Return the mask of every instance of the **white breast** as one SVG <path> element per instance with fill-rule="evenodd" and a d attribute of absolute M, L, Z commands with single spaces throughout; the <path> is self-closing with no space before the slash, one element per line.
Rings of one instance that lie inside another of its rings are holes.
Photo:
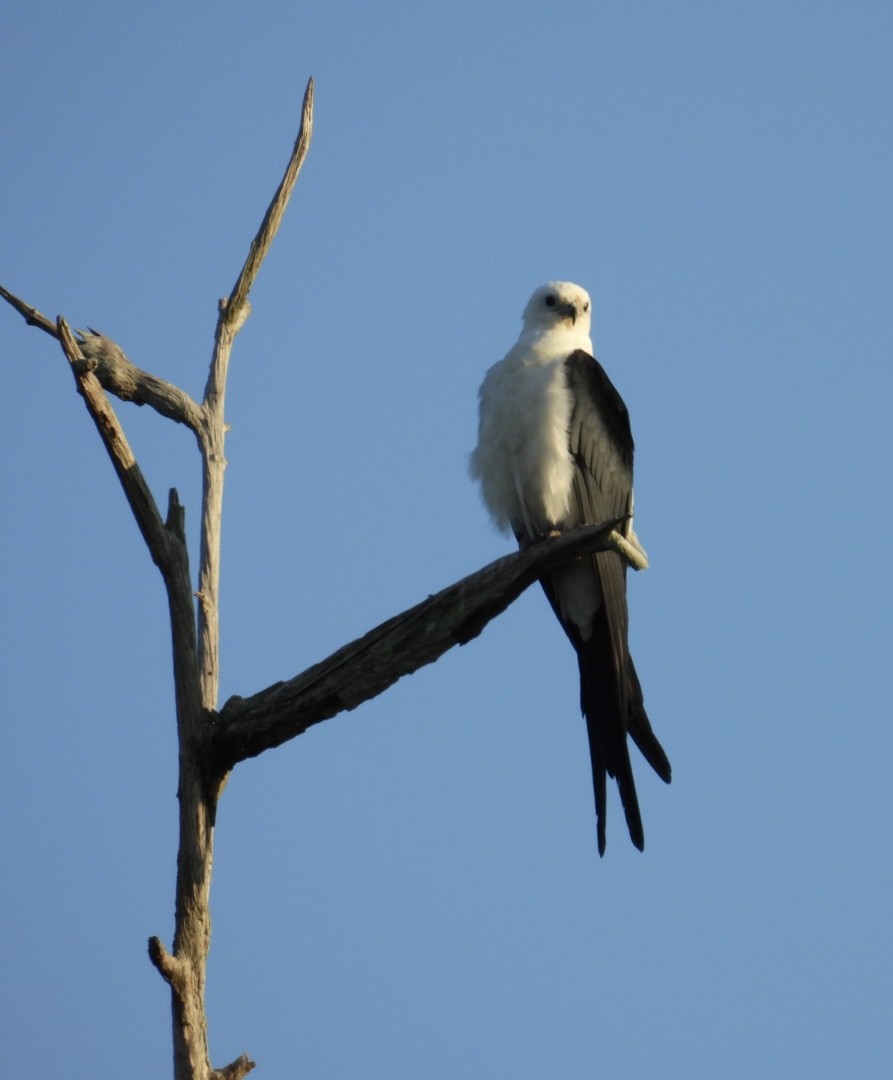
<path fill-rule="evenodd" d="M 533 539 L 542 535 L 551 525 L 560 523 L 568 512 L 574 468 L 568 450 L 568 433 L 572 404 L 563 367 L 566 350 L 559 358 L 543 350 L 531 349 L 519 343 L 505 358 L 489 370 L 480 391 L 479 443 L 470 460 L 471 473 L 480 483 L 483 500 L 497 525 Z"/>

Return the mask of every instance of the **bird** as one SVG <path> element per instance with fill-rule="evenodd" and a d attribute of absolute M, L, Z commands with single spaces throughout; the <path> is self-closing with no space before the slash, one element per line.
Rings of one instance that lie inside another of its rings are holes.
<path fill-rule="evenodd" d="M 551 281 L 536 289 L 524 309 L 520 337 L 504 358 L 488 369 L 480 388 L 478 442 L 469 459 L 470 476 L 479 483 L 482 499 L 498 529 L 512 532 L 521 548 L 583 525 L 623 519 L 617 530 L 641 551 L 632 527 L 634 446 L 627 407 L 594 354 L 591 338 L 591 299 L 585 288 L 567 281 Z M 541 585 L 578 658 L 581 711 L 587 727 L 596 810 L 598 852 L 603 857 L 606 847 L 607 775 L 616 780 L 631 842 L 644 851 L 644 832 L 629 752 L 628 735 L 663 782 L 671 782 L 671 765 L 649 722 L 639 679 L 628 647 L 627 564 L 614 550 L 584 556 L 542 577 Z"/>

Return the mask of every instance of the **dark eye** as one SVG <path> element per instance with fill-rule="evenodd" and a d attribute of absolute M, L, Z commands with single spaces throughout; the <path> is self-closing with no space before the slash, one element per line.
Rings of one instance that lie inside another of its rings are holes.
<path fill-rule="evenodd" d="M 590 306 L 589 302 L 586 302 L 583 306 L 583 311 L 588 313 Z"/>
<path fill-rule="evenodd" d="M 556 298 L 554 294 L 550 294 L 545 297 L 545 301 L 546 306 L 550 307 L 554 307 L 556 303 Z"/>

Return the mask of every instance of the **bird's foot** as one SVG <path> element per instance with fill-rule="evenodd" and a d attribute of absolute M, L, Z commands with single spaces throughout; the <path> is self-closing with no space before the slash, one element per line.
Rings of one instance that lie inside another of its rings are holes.
<path fill-rule="evenodd" d="M 562 535 L 562 531 L 558 529 L 551 529 L 540 534 L 533 536 L 522 535 L 517 537 L 519 548 L 522 552 L 530 547 L 543 541 L 557 538 Z"/>

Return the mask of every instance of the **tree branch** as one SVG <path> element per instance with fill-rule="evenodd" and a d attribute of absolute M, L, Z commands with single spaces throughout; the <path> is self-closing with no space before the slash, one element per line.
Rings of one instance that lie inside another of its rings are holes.
<path fill-rule="evenodd" d="M 165 981 L 173 986 L 181 976 L 181 967 L 175 958 L 169 954 L 158 937 L 152 936 L 148 942 L 148 952 L 150 960 Z"/>
<path fill-rule="evenodd" d="M 220 711 L 213 738 L 222 771 L 230 769 L 239 761 L 256 756 L 306 731 L 310 727 L 377 696 L 399 679 L 434 661 L 454 645 L 468 643 L 535 581 L 555 567 L 580 556 L 602 550 L 620 550 L 628 546 L 617 531 L 620 519 L 598 525 L 588 526 L 543 541 L 498 560 L 392 618 L 289 681 L 277 683 L 247 698 L 233 696 Z"/>
<path fill-rule="evenodd" d="M 2 286 L 0 286 L 0 295 L 4 299 L 23 316 L 27 325 L 37 327 L 46 333 L 58 339 L 59 335 L 56 323 L 45 316 L 37 309 L 27 304 Z"/>
<path fill-rule="evenodd" d="M 247 1055 L 244 1054 L 235 1061 L 219 1070 L 214 1070 L 211 1075 L 211 1080 L 241 1080 L 251 1071 L 256 1067 L 255 1063 L 249 1059 Z"/>
<path fill-rule="evenodd" d="M 85 363 L 83 355 L 66 321 L 60 316 L 57 325 L 57 337 L 70 364 L 76 385 L 95 424 L 117 474 L 145 542 L 154 561 L 164 573 L 168 563 L 167 533 L 156 504 L 119 422 L 98 381 Z"/>
<path fill-rule="evenodd" d="M 80 347 L 88 365 L 106 390 L 122 400 L 131 402 L 139 406 L 148 405 L 163 416 L 185 425 L 197 433 L 202 422 L 202 408 L 186 393 L 174 385 L 139 368 L 130 361 L 120 346 L 104 335 L 92 330 L 80 331 Z"/>
<path fill-rule="evenodd" d="M 205 968 L 210 932 L 209 898 L 213 847 L 213 822 L 220 779 L 212 774 L 204 749 L 208 728 L 202 704 L 198 668 L 194 609 L 182 508 L 172 488 L 165 525 L 110 403 L 85 359 L 65 319 L 58 319 L 58 336 L 71 366 L 75 381 L 109 454 L 150 553 L 162 573 L 168 597 L 172 637 L 180 764 L 179 786 L 180 820 L 173 956 L 167 954 L 157 937 L 150 940 L 150 958 L 171 987 L 175 1070 L 178 1078 L 206 1078 L 209 1074 L 206 1014 L 204 1007 Z"/>
<path fill-rule="evenodd" d="M 207 709 L 216 708 L 219 682 L 219 611 L 220 533 L 222 513 L 223 477 L 226 464 L 224 448 L 226 429 L 224 414 L 226 383 L 230 356 L 235 337 L 250 313 L 248 295 L 277 231 L 309 148 L 313 124 L 313 101 L 314 81 L 310 77 L 304 95 L 300 127 L 288 165 L 255 237 L 229 298 L 220 301 L 213 354 L 203 402 L 203 421 L 199 439 L 203 463 L 202 519 L 199 570 L 199 655 L 203 700 Z"/>
<path fill-rule="evenodd" d="M 309 148 L 313 126 L 314 81 L 312 76 L 308 81 L 303 100 L 300 127 L 289 162 L 282 180 L 269 206 L 259 229 L 251 245 L 246 260 L 228 299 L 222 302 L 222 314 L 229 322 L 240 319 L 250 291 L 278 229 Z"/>
<path fill-rule="evenodd" d="M 202 409 L 191 397 L 178 387 L 139 368 L 130 361 L 120 347 L 109 338 L 93 330 L 78 332 L 76 340 L 81 356 L 77 363 L 78 368 L 91 371 L 104 389 L 118 398 L 140 406 L 148 405 L 164 416 L 198 431 L 202 416 Z M 61 338 L 57 324 L 0 285 L 0 296 L 22 315 L 28 325 L 37 327 L 57 339 Z"/>

